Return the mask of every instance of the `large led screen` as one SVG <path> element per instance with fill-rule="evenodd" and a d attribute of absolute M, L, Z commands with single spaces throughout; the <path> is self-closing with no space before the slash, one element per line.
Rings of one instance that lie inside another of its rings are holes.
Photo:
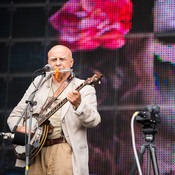
<path fill-rule="evenodd" d="M 135 140 L 138 154 L 143 146 L 153 144 L 156 149 L 157 163 L 160 174 L 175 174 L 174 157 L 175 142 L 174 144 L 175 109 L 174 105 L 175 101 L 175 94 L 174 90 L 175 86 L 175 43 L 175 0 L 169 0 L 67 0 L 55 0 L 25 1 L 10 0 L 4 4 L 0 2 L 0 16 L 2 29 L 0 33 L 0 81 L 1 91 L 0 95 L 1 99 L 0 104 L 1 132 L 9 131 L 6 121 L 9 114 L 22 97 L 26 89 L 32 81 L 33 73 L 36 69 L 42 68 L 47 62 L 47 53 L 50 48 L 58 43 L 68 47 L 72 50 L 75 63 L 73 68 L 76 76 L 83 79 L 90 77 L 96 72 L 100 71 L 103 75 L 100 85 L 95 85 L 98 103 L 98 108 L 102 121 L 99 127 L 88 129 L 89 161 L 89 169 L 90 175 L 128 175 L 132 170 L 135 160 L 132 143 L 131 124 L 132 115 L 137 111 L 144 112 L 146 107 L 152 105 L 158 105 L 160 108 L 160 122 L 146 124 L 135 120 L 134 124 Z M 3 175 L 18 174 L 24 174 L 23 169 L 15 168 L 15 156 L 13 152 L 12 144 L 1 139 L 1 144 L 0 148 L 1 156 L 0 173 Z M 141 166 L 144 175 L 148 170 L 149 157 L 147 153 L 149 149 L 146 146 L 146 150 L 143 155 Z M 153 131 L 153 141 L 149 143 L 145 129 L 147 127 Z M 151 174 L 153 174 L 154 168 L 152 160 L 151 163 Z M 150 112 L 151 117 L 156 117 L 154 113 Z"/>

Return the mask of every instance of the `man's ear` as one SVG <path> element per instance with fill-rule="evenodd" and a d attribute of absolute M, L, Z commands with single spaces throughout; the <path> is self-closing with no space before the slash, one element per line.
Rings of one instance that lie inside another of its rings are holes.
<path fill-rule="evenodd" d="M 74 61 L 74 59 L 72 57 L 71 63 L 71 67 L 73 67 Z"/>

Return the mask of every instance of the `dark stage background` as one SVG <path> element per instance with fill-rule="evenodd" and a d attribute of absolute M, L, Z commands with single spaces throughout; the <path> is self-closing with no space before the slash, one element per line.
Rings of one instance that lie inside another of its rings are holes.
<path fill-rule="evenodd" d="M 89 129 L 88 136 L 90 152 L 90 157 L 89 166 L 91 175 L 114 175 L 118 174 L 125 175 L 129 174 L 134 158 L 131 139 L 130 124 L 131 118 L 134 112 L 142 110 L 148 105 L 157 103 L 160 107 L 161 124 L 157 125 L 158 131 L 155 137 L 156 150 L 160 174 L 174 174 L 175 148 L 174 138 L 175 132 L 174 105 L 175 67 L 174 69 L 175 59 L 175 35 L 174 31 L 175 27 L 175 0 L 169 0 L 68 0 L 0 0 L 0 109 L 0 132 L 9 132 L 6 120 L 12 110 L 22 97 L 26 89 L 32 81 L 32 74 L 35 70 L 43 67 L 47 62 L 47 52 L 54 44 L 63 44 L 72 49 L 75 61 L 74 70 L 77 77 L 86 79 L 88 77 L 92 76 L 94 71 L 101 71 L 104 75 L 101 85 L 96 86 L 98 102 L 98 108 L 102 119 L 102 123 L 97 128 Z M 15 163 L 15 157 L 11 143 L 0 139 L 0 175 L 23 175 L 25 170 L 14 167 Z M 145 141 L 143 137 L 142 127 L 140 123 L 135 123 L 136 145 L 138 149 Z M 146 172 L 146 154 L 144 155 L 143 171 Z"/>

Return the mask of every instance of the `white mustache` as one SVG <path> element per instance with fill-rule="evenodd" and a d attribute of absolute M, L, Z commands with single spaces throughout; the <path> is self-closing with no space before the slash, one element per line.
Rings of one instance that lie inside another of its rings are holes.
<path fill-rule="evenodd" d="M 51 69 L 54 71 L 46 72 L 46 74 L 56 73 L 59 72 L 59 73 L 62 72 L 68 72 L 72 69 L 68 68 L 66 68 L 61 70 L 57 69 L 60 71 L 56 71 L 56 69 Z"/>

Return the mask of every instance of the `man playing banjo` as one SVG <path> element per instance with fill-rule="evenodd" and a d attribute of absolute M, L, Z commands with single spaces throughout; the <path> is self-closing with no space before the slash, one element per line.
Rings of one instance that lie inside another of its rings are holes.
<path fill-rule="evenodd" d="M 75 77 L 71 71 L 74 61 L 70 49 L 62 45 L 57 45 L 52 47 L 48 53 L 48 64 L 51 65 L 52 69 L 57 70 L 56 73 L 46 75 L 43 80 L 38 90 L 35 95 L 34 99 L 37 103 L 37 105 L 33 107 L 33 113 L 42 113 L 42 115 L 46 114 L 65 98 L 69 101 L 65 104 L 49 118 L 49 129 L 47 137 L 41 150 L 31 162 L 29 168 L 28 175 L 44 175 L 48 174 L 61 175 L 89 175 L 88 164 L 88 155 L 87 132 L 87 128 L 95 127 L 100 123 L 101 119 L 97 109 L 97 105 L 95 89 L 88 85 L 81 89 L 81 91 L 75 90 L 83 81 Z M 14 108 L 7 121 L 10 128 L 12 130 L 17 122 L 23 111 L 26 104 L 25 102 L 28 98 L 35 88 L 34 84 L 36 85 L 40 79 L 38 75 L 29 87 L 21 100 L 15 108 Z M 24 133 L 26 129 L 24 125 L 24 120 L 20 122 L 20 123 L 16 130 L 16 131 Z M 25 166 L 25 161 L 17 159 L 16 166 L 23 167 Z M 69 71 L 60 71 L 62 70 L 71 70 Z M 32 132 L 34 134 L 33 129 Z"/>

